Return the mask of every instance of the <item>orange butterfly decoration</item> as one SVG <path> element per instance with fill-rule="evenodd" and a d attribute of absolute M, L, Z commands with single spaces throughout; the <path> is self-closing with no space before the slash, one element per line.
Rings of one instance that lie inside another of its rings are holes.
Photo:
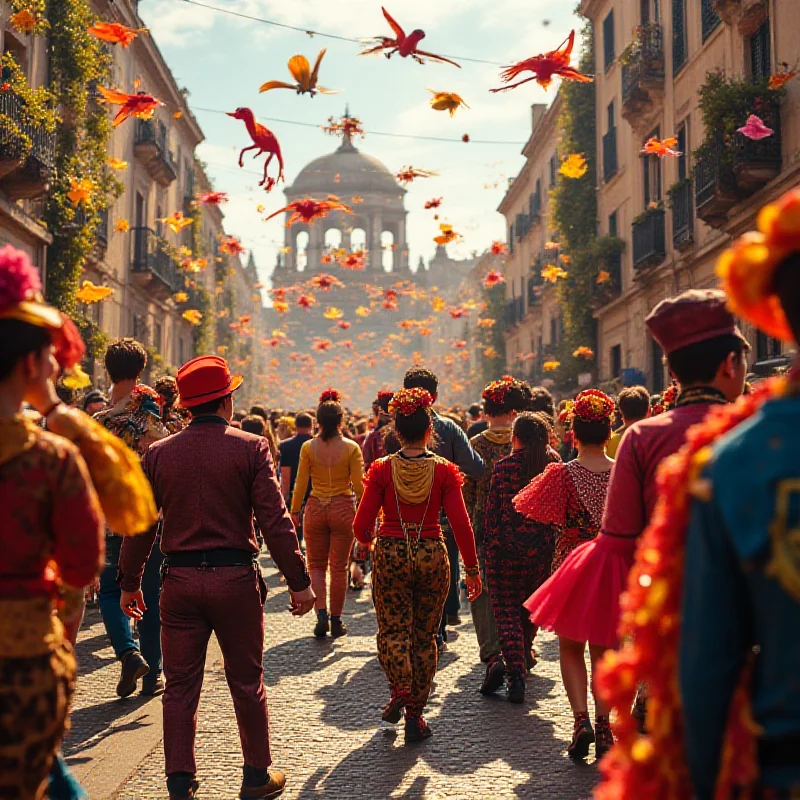
<path fill-rule="evenodd" d="M 352 209 L 340 202 L 324 200 L 318 201 L 307 197 L 302 200 L 292 202 L 265 218 L 265 222 L 282 213 L 291 211 L 292 213 L 286 224 L 286 228 L 298 222 L 310 223 L 326 216 L 330 213 L 337 211 L 352 214 Z"/>
<path fill-rule="evenodd" d="M 131 116 L 141 119 L 147 120 L 152 118 L 156 109 L 164 104 L 153 96 L 142 92 L 131 94 L 125 93 L 118 90 L 110 90 L 98 85 L 97 90 L 101 96 L 100 102 L 121 107 L 113 121 L 114 128 L 120 125 Z"/>
<path fill-rule="evenodd" d="M 136 39 L 139 34 L 148 32 L 148 28 L 133 29 L 119 23 L 98 22 L 94 25 L 87 28 L 87 32 L 101 40 L 115 44 L 121 44 L 125 49 Z"/>
<path fill-rule="evenodd" d="M 319 52 L 312 71 L 308 58 L 302 55 L 295 55 L 288 61 L 288 69 L 295 81 L 293 84 L 275 80 L 265 82 L 258 91 L 261 93 L 280 88 L 295 90 L 299 94 L 309 93 L 312 97 L 318 92 L 322 94 L 336 94 L 340 90 L 330 90 L 318 85 L 318 76 L 321 63 L 327 49 L 323 49 Z"/>
<path fill-rule="evenodd" d="M 382 13 L 392 29 L 394 36 L 390 37 L 383 36 L 374 38 L 374 44 L 358 54 L 367 55 L 384 51 L 386 58 L 390 58 L 394 53 L 398 53 L 402 58 L 410 57 L 420 64 L 424 64 L 426 59 L 447 63 L 460 68 L 459 64 L 445 57 L 418 49 L 417 45 L 426 35 L 422 29 L 414 29 L 409 35 L 403 29 L 383 6 Z"/>
<path fill-rule="evenodd" d="M 655 155 L 661 158 L 667 156 L 678 157 L 682 153 L 673 149 L 677 144 L 678 138 L 667 138 L 662 141 L 655 137 L 651 137 L 645 144 L 643 148 L 640 152 L 645 155 Z"/>
<path fill-rule="evenodd" d="M 574 29 L 564 42 L 555 50 L 526 59 L 504 69 L 500 76 L 504 83 L 508 83 L 524 72 L 530 71 L 534 75 L 516 83 L 490 90 L 495 93 L 515 88 L 534 79 L 543 89 L 547 89 L 556 75 L 563 79 L 581 82 L 593 82 L 593 77 L 585 75 L 570 66 L 570 61 L 575 39 Z"/>

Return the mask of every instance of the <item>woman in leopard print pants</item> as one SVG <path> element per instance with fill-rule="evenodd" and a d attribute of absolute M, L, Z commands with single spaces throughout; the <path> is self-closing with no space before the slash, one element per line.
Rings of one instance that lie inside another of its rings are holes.
<path fill-rule="evenodd" d="M 449 588 L 449 561 L 439 522 L 440 509 L 445 510 L 466 567 L 468 591 L 472 600 L 480 594 L 481 588 L 474 537 L 461 492 L 463 478 L 455 465 L 435 455 L 427 449 L 432 434 L 431 395 L 423 389 L 403 389 L 394 395 L 390 407 L 396 433 L 403 446 L 400 452 L 374 462 L 365 480 L 366 488 L 354 522 L 356 537 L 362 546 L 371 543 L 377 516 L 383 511 L 374 560 L 373 593 L 378 623 L 378 655 L 391 689 L 391 698 L 383 713 L 384 721 L 398 723 L 405 708 L 405 743 L 420 741 L 432 734 L 422 715 L 437 666 L 436 634 Z"/>

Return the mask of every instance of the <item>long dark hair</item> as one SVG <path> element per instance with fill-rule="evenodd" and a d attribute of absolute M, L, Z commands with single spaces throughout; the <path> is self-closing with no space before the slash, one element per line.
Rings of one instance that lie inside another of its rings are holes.
<path fill-rule="evenodd" d="M 327 441 L 337 436 L 339 432 L 339 427 L 342 423 L 344 414 L 342 406 L 339 402 L 328 400 L 319 404 L 316 415 L 319 428 L 318 436 L 323 441 Z"/>
<path fill-rule="evenodd" d="M 526 485 L 535 477 L 542 473 L 549 462 L 548 450 L 550 427 L 545 417 L 539 413 L 529 412 L 523 412 L 515 418 L 512 428 L 512 435 L 517 438 L 524 447 L 524 465 L 521 488 Z"/>

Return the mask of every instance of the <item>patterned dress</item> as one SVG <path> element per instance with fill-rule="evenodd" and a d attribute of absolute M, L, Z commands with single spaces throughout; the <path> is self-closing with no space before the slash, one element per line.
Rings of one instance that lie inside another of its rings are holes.
<path fill-rule="evenodd" d="M 551 464 L 515 497 L 514 505 L 518 511 L 527 517 L 541 523 L 557 526 L 558 530 L 556 537 L 552 567 L 553 573 L 559 568 L 565 559 L 579 544 L 593 539 L 599 534 L 611 471 L 596 473 L 589 470 L 576 461 Z"/>
<path fill-rule="evenodd" d="M 525 484 L 524 471 L 524 452 L 516 451 L 494 465 L 486 507 L 484 541 L 488 582 L 491 587 L 491 600 L 502 652 L 509 676 L 523 676 L 526 670 L 524 653 L 529 652 L 536 630 L 522 604 L 549 576 L 553 554 L 554 528 L 526 518 L 515 510 L 512 500 Z"/>

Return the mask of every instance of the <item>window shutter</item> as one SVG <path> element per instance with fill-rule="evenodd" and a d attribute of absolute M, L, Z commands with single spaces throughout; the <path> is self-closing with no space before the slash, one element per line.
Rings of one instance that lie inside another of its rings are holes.
<path fill-rule="evenodd" d="M 606 17 L 603 23 L 604 68 L 607 70 L 615 60 L 614 16 L 613 8 Z"/>

